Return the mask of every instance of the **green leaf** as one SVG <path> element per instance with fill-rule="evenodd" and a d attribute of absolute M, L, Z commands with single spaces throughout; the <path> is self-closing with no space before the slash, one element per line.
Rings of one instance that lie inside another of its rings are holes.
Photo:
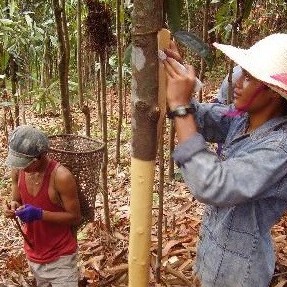
<path fill-rule="evenodd" d="M 14 0 L 12 0 L 11 2 L 10 0 L 9 10 L 10 14 L 10 18 L 12 18 L 16 10 L 16 4 Z"/>
<path fill-rule="evenodd" d="M 211 48 L 198 37 L 194 34 L 190 32 L 184 31 L 178 31 L 174 33 L 174 35 L 175 39 L 183 44 L 188 48 L 189 48 L 198 55 L 205 60 L 210 69 L 212 67 L 214 60 L 214 56 L 212 51 Z"/>
<path fill-rule="evenodd" d="M 39 34 L 44 35 L 45 33 L 45 31 L 41 28 L 37 26 L 35 26 L 34 30 L 35 28 L 35 32 L 36 30 Z"/>
<path fill-rule="evenodd" d="M 3 19 L 5 18 L 1 19 L 0 18 L 0 23 L 4 25 L 8 25 L 13 24 L 13 21 L 9 19 Z"/>
<path fill-rule="evenodd" d="M 42 24 L 43 27 L 46 27 L 55 22 L 51 19 L 49 19 L 43 23 Z"/>
<path fill-rule="evenodd" d="M 181 14 L 183 10 L 184 5 L 183 0 L 167 0 L 163 3 L 165 3 L 165 8 L 167 15 L 168 24 L 171 31 L 173 32 L 177 31 L 181 29 Z"/>
<path fill-rule="evenodd" d="M 8 52 L 7 51 L 3 51 L 2 56 L 0 58 L 0 67 L 3 72 L 7 67 L 9 60 L 10 56 Z"/>
<path fill-rule="evenodd" d="M 245 0 L 244 2 L 243 15 L 243 19 L 247 19 L 249 17 L 252 7 L 252 6 L 254 2 L 255 4 L 256 0 Z"/>
<path fill-rule="evenodd" d="M 51 35 L 50 36 L 50 40 L 53 47 L 57 47 L 58 43 L 58 41 L 57 37 L 55 37 Z"/>
<path fill-rule="evenodd" d="M 226 2 L 228 3 L 223 3 L 218 10 L 215 16 L 216 22 L 218 24 L 222 24 L 224 22 L 230 22 L 231 17 L 230 13 L 231 9 L 231 6 L 233 2 Z"/>
<path fill-rule="evenodd" d="M 122 6 L 120 6 L 120 23 L 124 23 L 125 17 L 125 12 Z"/>
<path fill-rule="evenodd" d="M 30 16 L 29 14 L 25 14 L 24 16 L 27 24 L 29 28 L 32 28 L 33 26 L 33 20 Z"/>

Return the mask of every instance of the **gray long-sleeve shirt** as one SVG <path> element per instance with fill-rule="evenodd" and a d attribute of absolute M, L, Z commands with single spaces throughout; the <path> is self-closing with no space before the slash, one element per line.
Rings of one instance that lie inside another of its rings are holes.
<path fill-rule="evenodd" d="M 231 107 L 218 104 L 200 104 L 194 101 L 199 132 L 183 143 L 177 146 L 174 153 L 174 159 L 181 168 L 185 180 L 195 198 L 207 205 L 203 219 L 197 254 L 197 261 L 195 270 L 202 281 L 203 287 L 267 287 L 274 271 L 275 261 L 270 229 L 287 209 L 287 117 L 275 118 L 267 122 L 249 134 L 245 133 L 248 120 L 247 114 L 233 119 L 225 115 Z M 220 158 L 209 149 L 206 141 L 224 143 Z"/>

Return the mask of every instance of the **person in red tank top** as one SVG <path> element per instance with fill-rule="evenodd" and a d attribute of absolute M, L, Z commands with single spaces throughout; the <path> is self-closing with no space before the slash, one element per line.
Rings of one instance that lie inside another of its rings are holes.
<path fill-rule="evenodd" d="M 13 131 L 9 140 L 9 150 L 6 164 L 12 168 L 11 176 L 12 178 L 12 199 L 5 211 L 5 215 L 10 218 L 17 216 L 23 223 L 23 230 L 26 235 L 27 239 L 24 244 L 24 250 L 30 267 L 37 281 L 37 286 L 63 286 L 67 283 L 69 287 L 78 286 L 77 249 L 77 241 L 72 231 L 72 227 L 80 222 L 81 217 L 80 210 L 80 205 L 77 192 L 77 187 L 75 179 L 69 170 L 57 162 L 48 157 L 47 153 L 49 144 L 46 135 L 39 130 L 31 126 L 24 125 L 18 127 Z"/>

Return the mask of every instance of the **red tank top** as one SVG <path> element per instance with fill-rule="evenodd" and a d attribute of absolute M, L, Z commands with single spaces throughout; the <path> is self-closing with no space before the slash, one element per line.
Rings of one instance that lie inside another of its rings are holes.
<path fill-rule="evenodd" d="M 24 231 L 32 245 L 33 249 L 25 242 L 24 245 L 24 249 L 29 260 L 40 264 L 47 263 L 57 260 L 61 255 L 68 255 L 76 252 L 77 246 L 76 240 L 72 234 L 71 228 L 69 225 L 59 224 L 42 220 L 36 220 L 36 221 L 24 224 Z M 28 193 L 25 178 L 25 173 L 22 171 L 19 172 L 19 179 L 18 184 L 19 190 L 23 204 L 31 204 L 41 208 L 44 210 L 55 212 L 60 212 L 65 210 L 63 208 L 51 202 L 48 194 L 48 190 L 50 178 L 52 172 L 58 163 L 52 159 L 47 166 L 42 184 L 40 189 L 36 196 L 34 196 Z"/>

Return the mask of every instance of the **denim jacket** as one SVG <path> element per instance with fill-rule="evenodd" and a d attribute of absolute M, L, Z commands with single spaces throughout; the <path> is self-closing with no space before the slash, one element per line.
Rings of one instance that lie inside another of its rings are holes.
<path fill-rule="evenodd" d="M 196 112 L 196 121 L 198 125 L 198 133 L 176 147 L 174 154 L 174 159 L 181 168 L 185 181 L 196 199 L 206 204 L 198 245 L 195 271 L 202 282 L 202 287 L 267 287 L 271 280 L 275 266 L 275 257 L 270 230 L 273 225 L 277 222 L 287 208 L 287 116 L 272 119 L 250 133 L 245 133 L 248 117 L 244 115 L 233 118 L 225 116 L 230 107 L 218 104 L 200 104 L 194 101 Z M 224 143 L 220 158 L 209 149 L 205 141 Z"/>

